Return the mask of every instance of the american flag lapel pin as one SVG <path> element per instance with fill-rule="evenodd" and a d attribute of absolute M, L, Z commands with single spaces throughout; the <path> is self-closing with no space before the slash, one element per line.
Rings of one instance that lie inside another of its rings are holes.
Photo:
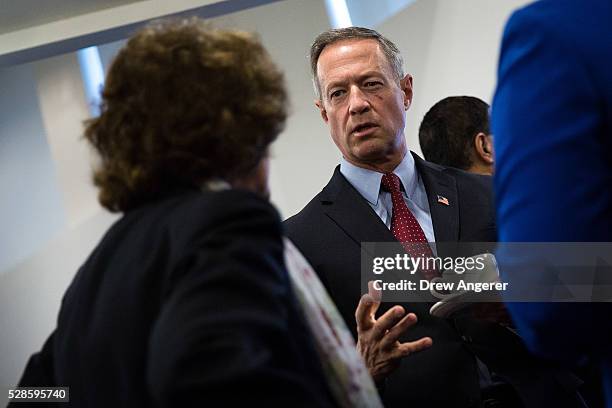
<path fill-rule="evenodd" d="M 439 195 L 437 195 L 437 202 L 444 205 L 448 206 L 450 205 L 449 201 L 446 197 Z"/>

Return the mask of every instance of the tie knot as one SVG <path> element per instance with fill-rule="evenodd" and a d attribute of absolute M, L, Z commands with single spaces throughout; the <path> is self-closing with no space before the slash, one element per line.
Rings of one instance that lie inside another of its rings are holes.
<path fill-rule="evenodd" d="M 381 183 L 382 187 L 387 191 L 392 192 L 390 193 L 400 192 L 400 180 L 398 176 L 396 174 L 392 173 L 386 173 L 382 176 Z"/>

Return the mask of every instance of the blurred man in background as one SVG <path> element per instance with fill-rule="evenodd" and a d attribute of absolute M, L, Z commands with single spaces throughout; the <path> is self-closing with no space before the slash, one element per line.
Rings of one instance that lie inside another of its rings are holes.
<path fill-rule="evenodd" d="M 435 104 L 424 116 L 419 129 L 419 140 L 422 152 L 426 160 L 446 166 L 458 168 L 476 174 L 492 175 L 494 166 L 493 139 L 490 131 L 489 112 L 489 105 L 478 98 L 470 96 L 452 96 L 443 99 Z"/>

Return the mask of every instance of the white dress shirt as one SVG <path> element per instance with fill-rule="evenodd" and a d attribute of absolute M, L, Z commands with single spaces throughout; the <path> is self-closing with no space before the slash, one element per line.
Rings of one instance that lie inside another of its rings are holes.
<path fill-rule="evenodd" d="M 413 156 L 409 151 L 404 157 L 402 162 L 392 171 L 400 178 L 402 194 L 405 202 L 423 230 L 428 242 L 435 242 L 435 238 L 427 194 L 421 178 L 417 171 Z M 342 157 L 340 167 L 340 172 L 368 203 L 386 226 L 391 229 L 392 207 L 392 198 L 390 193 L 381 188 L 381 181 L 383 173 L 359 167 L 350 163 Z"/>

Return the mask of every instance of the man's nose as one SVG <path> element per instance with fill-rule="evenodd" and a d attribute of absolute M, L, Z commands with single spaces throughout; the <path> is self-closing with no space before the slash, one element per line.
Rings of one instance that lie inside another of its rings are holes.
<path fill-rule="evenodd" d="M 355 86 L 351 88 L 349 98 L 349 111 L 351 115 L 355 115 L 364 113 L 370 111 L 370 104 L 368 99 L 364 92 L 358 87 Z"/>

